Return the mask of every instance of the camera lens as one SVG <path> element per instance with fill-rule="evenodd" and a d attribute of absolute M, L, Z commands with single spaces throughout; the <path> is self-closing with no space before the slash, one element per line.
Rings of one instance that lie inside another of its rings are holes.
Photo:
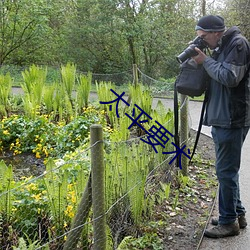
<path fill-rule="evenodd" d="M 189 58 L 194 56 L 198 54 L 195 50 L 196 45 L 195 44 L 191 44 L 189 47 L 184 50 L 181 54 L 177 56 L 177 60 L 179 63 L 183 63 L 185 61 Z"/>
<path fill-rule="evenodd" d="M 195 47 L 199 48 L 201 50 L 205 49 L 208 45 L 207 44 L 201 37 L 197 36 L 192 42 L 181 54 L 176 57 L 178 62 L 181 63 L 182 63 L 191 57 L 192 57 L 199 54 L 195 51 Z"/>

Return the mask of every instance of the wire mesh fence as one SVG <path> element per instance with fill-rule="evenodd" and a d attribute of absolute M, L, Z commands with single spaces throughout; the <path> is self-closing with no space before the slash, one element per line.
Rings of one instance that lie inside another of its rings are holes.
<path fill-rule="evenodd" d="M 140 68 L 135 65 L 135 69 L 132 69 L 121 72 L 106 74 L 96 73 L 92 72 L 92 84 L 96 84 L 96 82 L 111 82 L 118 86 L 123 85 L 133 84 L 135 81 L 135 71 L 136 69 L 137 75 L 137 81 L 150 89 L 155 95 L 173 97 L 174 85 L 174 79 L 159 79 L 157 80 L 149 76 L 143 72 Z M 15 86 L 19 86 L 23 81 L 22 73 L 30 68 L 25 66 L 21 67 L 9 65 L 3 65 L 0 70 L 0 74 L 5 74 L 10 73 L 15 82 L 14 81 Z M 47 81 L 50 85 L 54 82 L 61 82 L 60 67 L 49 67 L 41 65 L 40 68 L 47 68 Z M 77 75 L 82 74 L 87 75 L 88 72 L 77 71 Z"/>
<path fill-rule="evenodd" d="M 73 153 L 79 157 L 69 157 L 59 160 L 48 159 L 45 163 L 39 165 L 39 171 L 29 176 L 16 176 L 13 168 L 4 161 L 0 162 L 0 212 L 0 249 L 116 249 L 125 244 L 127 239 L 146 233 L 139 226 L 144 221 L 151 220 L 155 215 L 155 206 L 167 197 L 168 186 L 173 175 L 178 175 L 173 163 L 169 164 L 173 156 L 156 153 L 149 144 L 143 142 L 144 135 L 127 140 L 112 142 L 99 137 L 94 141 L 101 142 L 103 148 L 99 148 L 97 152 L 91 150 L 96 147 L 95 142 L 89 147 Z M 100 168 L 93 172 L 93 168 L 99 165 L 103 161 L 103 176 L 93 181 L 102 171 Z M 187 98 L 182 104 L 180 111 L 186 106 Z M 153 79 L 144 75 L 144 79 L 150 79 L 153 83 Z M 104 205 L 104 211 L 98 209 Z M 187 144 L 187 137 L 182 141 Z M 161 183 L 167 183 L 164 187 Z M 106 153 L 102 156 L 102 151 Z M 170 152 L 174 150 L 169 148 Z"/>
<path fill-rule="evenodd" d="M 1 219 L 0 223 L 1 237 L 1 249 L 15 249 L 14 246 L 18 247 L 25 246 L 35 249 L 116 249 L 126 236 L 136 236 L 137 227 L 140 222 L 153 214 L 152 195 L 161 180 L 169 178 L 171 167 L 166 160 L 157 165 L 152 153 L 135 159 L 137 152 L 143 154 L 147 149 L 137 140 L 132 141 L 118 142 L 109 146 L 113 152 L 106 155 L 105 172 L 105 213 L 94 218 L 93 213 L 93 200 L 97 208 L 101 207 L 102 200 L 101 193 L 92 191 L 101 187 L 102 183 L 95 183 L 91 182 L 92 169 L 81 162 L 47 162 L 46 169 L 41 176 L 19 179 L 20 185 L 15 188 L 11 188 L 15 179 L 11 168 L 1 162 L 2 182 L 0 199 L 1 209 Z M 105 230 L 99 231 L 100 222 L 106 216 Z M 88 156 L 90 148 L 81 154 Z M 101 161 L 100 155 L 94 157 L 98 157 L 97 161 Z M 100 246 L 94 247 L 100 241 Z M 143 147 L 142 153 L 138 148 Z M 108 248 L 104 248 L 104 241 Z M 165 174 L 159 176 L 159 172 Z M 95 227 L 97 232 L 93 231 Z"/>
<path fill-rule="evenodd" d="M 169 165 L 170 157 L 163 160 L 148 149 L 147 145 L 136 138 L 136 140 L 113 143 L 105 146 L 110 147 L 105 156 L 105 177 L 104 184 L 91 182 L 92 168 L 84 164 L 84 160 L 76 162 L 47 162 L 46 169 L 42 175 L 23 179 L 18 187 L 11 189 L 11 184 L 14 178 L 3 163 L 1 168 L 6 170 L 3 174 L 2 187 L 6 190 L 0 194 L 1 209 L 1 249 L 15 249 L 14 245 L 20 247 L 25 245 L 34 249 L 116 249 L 129 237 L 134 237 L 144 232 L 137 229 L 143 221 L 152 220 L 155 214 L 155 203 L 167 198 L 165 194 L 166 190 L 162 189 L 161 183 L 168 183 L 177 172 L 173 164 Z M 103 204 L 101 195 L 98 190 L 103 185 L 105 186 L 105 212 L 94 218 L 93 205 L 95 199 L 95 207 L 100 208 Z M 88 157 L 90 149 L 80 153 Z M 100 156 L 95 155 L 98 161 L 102 161 Z M 105 225 L 102 224 L 105 217 Z"/>

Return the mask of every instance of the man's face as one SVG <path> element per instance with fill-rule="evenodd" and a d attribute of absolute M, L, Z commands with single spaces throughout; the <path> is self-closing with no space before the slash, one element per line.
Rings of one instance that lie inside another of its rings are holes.
<path fill-rule="evenodd" d="M 208 32 L 201 30 L 197 30 L 196 32 L 198 36 L 202 38 L 207 43 L 209 48 L 211 49 L 215 49 L 218 45 L 219 39 L 220 41 L 221 33 L 222 32 Z"/>

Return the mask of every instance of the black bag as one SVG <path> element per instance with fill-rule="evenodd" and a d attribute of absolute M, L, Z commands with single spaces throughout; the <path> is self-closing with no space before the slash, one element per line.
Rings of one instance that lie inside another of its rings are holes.
<path fill-rule="evenodd" d="M 201 96 L 205 91 L 207 87 L 207 82 L 209 78 L 207 73 L 204 68 L 203 65 L 199 65 L 191 58 L 181 64 L 180 69 L 181 67 L 180 73 L 177 78 L 175 83 L 177 92 L 186 95 L 193 97 L 196 96 Z"/>

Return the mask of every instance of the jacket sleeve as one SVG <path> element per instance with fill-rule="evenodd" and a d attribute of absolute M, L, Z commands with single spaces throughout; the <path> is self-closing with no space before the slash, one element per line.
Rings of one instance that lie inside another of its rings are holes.
<path fill-rule="evenodd" d="M 207 57 L 204 62 L 203 65 L 208 74 L 212 78 L 217 82 L 228 87 L 237 87 L 241 80 L 242 80 L 248 69 L 249 65 L 250 56 L 248 43 L 243 38 L 239 38 L 234 40 L 226 50 L 228 51 L 225 54 L 223 59 L 219 57 L 218 61 L 217 61 L 210 57 Z M 220 60 L 224 60 L 221 63 Z"/>

